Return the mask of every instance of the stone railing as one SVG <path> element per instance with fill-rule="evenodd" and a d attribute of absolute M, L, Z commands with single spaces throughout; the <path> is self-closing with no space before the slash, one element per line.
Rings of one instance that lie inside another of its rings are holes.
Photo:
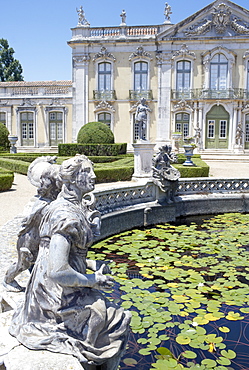
<path fill-rule="evenodd" d="M 47 95 L 45 96 L 58 95 L 64 95 L 71 96 L 72 92 L 72 86 L 70 85 L 52 85 L 50 86 L 16 86 L 10 87 L 0 88 L 0 97 L 2 96 L 6 97 L 7 96 L 42 96 Z"/>
<path fill-rule="evenodd" d="M 123 27 L 104 27 L 90 28 L 89 31 L 89 36 L 92 38 L 107 38 L 124 36 L 128 37 L 155 36 L 159 33 L 161 27 L 157 26 L 125 26 Z"/>
<path fill-rule="evenodd" d="M 158 199 L 158 187 L 151 181 L 141 183 L 139 182 L 130 183 L 114 188 L 110 188 L 106 187 L 104 190 L 98 189 L 95 190 L 96 204 L 97 209 L 103 214 L 114 212 L 125 208 L 135 206 L 143 203 L 156 202 Z M 249 179 L 220 179 L 200 178 L 196 179 L 190 178 L 192 179 L 181 179 L 178 184 L 178 187 L 176 191 L 176 196 L 209 194 L 218 193 L 240 193 L 249 192 Z"/>
<path fill-rule="evenodd" d="M 214 193 L 243 192 L 249 192 L 249 179 L 218 179 L 202 178 L 204 179 L 198 178 L 200 179 L 184 179 L 180 180 L 177 191 L 177 195 L 200 194 Z"/>
<path fill-rule="evenodd" d="M 180 91 L 181 90 L 172 90 L 171 92 L 171 96 L 173 100 L 178 100 L 182 99 L 186 100 L 199 99 L 205 99 L 203 100 L 210 99 L 245 99 L 245 100 L 249 99 L 249 91 L 244 89 L 237 88 L 233 89 L 218 90 L 212 89 L 201 89 L 195 88 L 197 89 L 188 89 Z"/>

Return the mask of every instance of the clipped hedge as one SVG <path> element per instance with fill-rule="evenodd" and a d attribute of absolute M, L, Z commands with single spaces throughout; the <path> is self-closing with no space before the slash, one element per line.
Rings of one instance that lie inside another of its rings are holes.
<path fill-rule="evenodd" d="M 11 171 L 7 171 L 1 168 L 0 169 L 0 192 L 9 190 L 12 186 L 14 179 L 14 173 Z"/>
<path fill-rule="evenodd" d="M 95 168 L 94 171 L 96 175 L 96 183 L 114 182 L 119 181 L 130 181 L 132 176 L 134 172 L 134 167 L 110 167 L 108 168 Z"/>
<path fill-rule="evenodd" d="M 58 147 L 58 155 L 61 156 L 73 156 L 79 153 L 79 154 L 83 154 L 87 156 L 115 156 L 123 154 L 126 154 L 127 147 L 127 143 L 107 144 L 79 144 L 73 143 L 75 144 L 59 144 Z"/>
<path fill-rule="evenodd" d="M 209 167 L 205 162 L 201 160 L 200 156 L 196 156 L 192 157 L 192 160 L 195 165 L 196 166 L 183 166 L 183 164 L 178 164 L 173 164 L 174 167 L 180 171 L 181 177 L 181 178 L 200 177 L 208 177 L 209 175 Z M 186 159 L 186 157 L 185 156 L 182 162 L 183 163 Z"/>
<path fill-rule="evenodd" d="M 30 163 L 19 160 L 6 158 L 1 158 L 0 156 L 0 167 L 22 174 L 26 175 L 29 167 Z"/>
<path fill-rule="evenodd" d="M 82 144 L 113 144 L 114 142 L 114 136 L 112 131 L 111 130 L 105 123 L 101 122 L 90 122 L 81 127 L 81 128 L 78 133 L 77 139 L 77 143 Z"/>

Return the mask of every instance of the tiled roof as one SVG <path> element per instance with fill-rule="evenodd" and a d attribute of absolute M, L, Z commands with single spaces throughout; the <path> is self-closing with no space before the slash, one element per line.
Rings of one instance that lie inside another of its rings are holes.
<path fill-rule="evenodd" d="M 30 82 L 26 81 L 16 81 L 0 82 L 0 87 L 25 87 L 30 86 L 34 87 L 51 86 L 70 86 L 72 85 L 72 81 L 70 80 L 63 80 L 61 81 L 34 81 Z"/>

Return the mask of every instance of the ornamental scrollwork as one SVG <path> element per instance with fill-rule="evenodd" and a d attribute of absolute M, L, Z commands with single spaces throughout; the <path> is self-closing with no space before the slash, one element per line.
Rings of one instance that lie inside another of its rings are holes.
<path fill-rule="evenodd" d="M 196 59 L 196 54 L 193 52 L 189 51 L 188 46 L 186 44 L 182 44 L 181 49 L 177 51 L 174 52 L 172 58 L 173 59 L 175 59 L 177 57 L 182 57 L 182 58 L 186 57 L 190 57 Z"/>
<path fill-rule="evenodd" d="M 218 7 L 213 7 L 213 11 L 211 13 L 210 17 L 207 17 L 198 22 L 187 29 L 184 32 L 186 36 L 196 36 L 203 35 L 210 31 L 214 28 L 217 34 L 224 34 L 228 27 L 233 30 L 236 34 L 242 35 L 245 34 L 249 34 L 249 24 L 244 22 L 243 20 L 232 15 L 232 12 L 229 6 L 222 3 L 217 6 Z"/>
<path fill-rule="evenodd" d="M 102 46 L 104 47 L 101 47 L 101 51 L 95 54 L 95 56 L 93 58 L 93 62 L 94 62 L 98 59 L 104 59 L 104 60 L 108 59 L 112 59 L 113 61 L 117 61 L 116 60 L 115 56 L 111 53 L 107 51 L 106 47 Z"/>
<path fill-rule="evenodd" d="M 104 100 L 103 100 L 96 106 L 94 111 L 96 112 L 100 110 L 106 110 L 110 111 L 114 113 L 115 111 L 114 107 L 110 104 Z"/>
<path fill-rule="evenodd" d="M 144 58 L 149 58 L 150 60 L 154 60 L 153 59 L 152 55 L 148 52 L 146 52 L 142 46 L 138 46 L 140 47 L 137 47 L 136 52 L 133 52 L 129 57 L 129 61 L 130 61 L 136 58 L 141 58 L 139 59 L 146 57 Z"/>
<path fill-rule="evenodd" d="M 88 63 L 90 60 L 91 59 L 89 54 L 83 54 L 85 55 L 75 56 L 73 58 L 73 65 L 75 66 L 80 65 L 84 63 Z"/>

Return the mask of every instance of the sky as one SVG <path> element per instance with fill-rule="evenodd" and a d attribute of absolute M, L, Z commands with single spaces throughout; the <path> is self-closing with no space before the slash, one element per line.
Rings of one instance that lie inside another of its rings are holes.
<path fill-rule="evenodd" d="M 152 25 L 161 24 L 165 21 L 164 13 L 165 1 L 161 0 L 49 0 L 1 0 L 0 38 L 8 39 L 9 44 L 15 51 L 14 57 L 19 60 L 23 68 L 24 81 L 72 80 L 71 49 L 67 44 L 72 34 L 71 28 L 76 27 L 78 22 L 78 15 L 76 9 L 82 6 L 87 20 L 92 27 L 109 26 L 118 26 L 121 22 L 120 15 L 123 9 L 127 12 L 126 22 L 128 26 L 141 25 Z M 213 0 L 167 0 L 172 9 L 171 22 L 175 24 L 206 6 L 210 4 Z M 249 9 L 248 0 L 237 0 L 236 4 Z"/>

